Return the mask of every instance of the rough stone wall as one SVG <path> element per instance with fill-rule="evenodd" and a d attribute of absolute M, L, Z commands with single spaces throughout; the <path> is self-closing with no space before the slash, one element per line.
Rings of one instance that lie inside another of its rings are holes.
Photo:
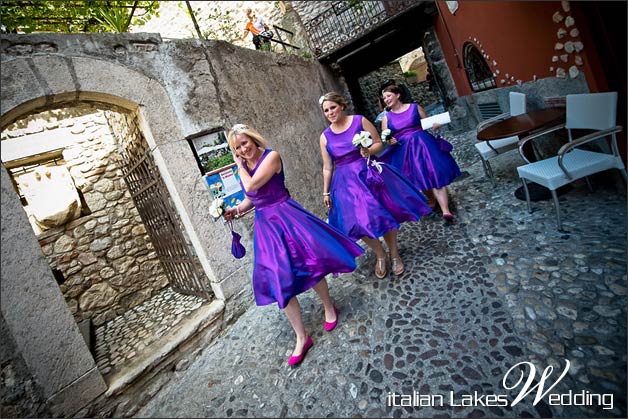
<path fill-rule="evenodd" d="M 0 417 L 5 418 L 30 417 L 52 417 L 50 413 L 45 406 L 45 401 L 40 387 L 28 369 L 23 358 L 17 350 L 13 337 L 9 332 L 3 316 L 0 316 Z"/>
<path fill-rule="evenodd" d="M 267 140 L 269 146 L 282 154 L 289 189 L 293 197 L 306 208 L 324 219 L 327 213 L 322 200 L 321 160 L 318 139 L 327 124 L 317 102 L 321 94 L 331 90 L 345 91 L 346 87 L 329 70 L 313 59 L 306 59 L 296 55 L 261 52 L 219 41 L 203 40 L 182 40 L 164 41 L 156 34 L 100 34 L 78 35 L 40 34 L 18 35 L 2 35 L 2 122 L 13 121 L 27 113 L 57 107 L 66 102 L 75 103 L 83 101 L 111 104 L 139 114 L 147 140 L 166 185 L 217 298 L 224 300 L 227 308 L 226 321 L 230 321 L 233 314 L 253 303 L 250 284 L 252 250 L 245 258 L 237 260 L 229 253 L 231 237 L 228 227 L 211 221 L 207 209 L 212 198 L 186 138 L 215 129 L 228 129 L 236 123 L 244 123 L 256 127 Z M 252 249 L 252 217 L 245 217 L 234 224 L 248 250 Z"/>
<path fill-rule="evenodd" d="M 292 1 L 292 5 L 301 17 L 303 23 L 306 23 L 320 14 L 326 10 L 331 7 L 334 1 Z"/>
<path fill-rule="evenodd" d="M 77 108 L 42 114 L 19 121 L 2 133 L 4 138 L 19 138 L 20 134 L 29 134 L 35 130 L 52 131 L 60 127 L 70 129 L 73 135 L 71 144 L 62 154 L 77 187 L 82 191 L 91 214 L 83 216 L 63 226 L 41 233 L 37 238 L 52 269 L 60 270 L 65 280 L 59 286 L 77 323 L 89 318 L 96 326 L 112 319 L 144 301 L 168 283 L 140 217 L 130 196 L 117 161 L 118 146 L 105 117 L 105 111 L 83 105 Z M 35 122 L 42 119 L 50 121 L 44 124 Z"/>

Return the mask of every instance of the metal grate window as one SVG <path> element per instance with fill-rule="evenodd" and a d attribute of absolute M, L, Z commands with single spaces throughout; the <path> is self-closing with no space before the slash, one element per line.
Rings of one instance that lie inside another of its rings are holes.
<path fill-rule="evenodd" d="M 466 42 L 463 48 L 464 54 L 464 65 L 468 80 L 473 92 L 477 92 L 491 89 L 497 87 L 491 70 L 481 53 L 472 43 Z"/>

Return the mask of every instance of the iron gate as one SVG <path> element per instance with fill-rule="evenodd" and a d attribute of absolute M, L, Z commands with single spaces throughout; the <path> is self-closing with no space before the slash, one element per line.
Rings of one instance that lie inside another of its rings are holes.
<path fill-rule="evenodd" d="M 186 239 L 183 232 L 183 228 L 164 182 L 160 174 L 151 152 L 138 124 L 138 117 L 129 115 L 125 115 L 130 130 L 121 141 L 123 145 L 121 155 L 122 162 L 121 167 L 125 181 L 131 195 L 171 286 L 177 292 L 199 296 L 210 300 L 212 296 L 210 285 L 191 246 Z"/>

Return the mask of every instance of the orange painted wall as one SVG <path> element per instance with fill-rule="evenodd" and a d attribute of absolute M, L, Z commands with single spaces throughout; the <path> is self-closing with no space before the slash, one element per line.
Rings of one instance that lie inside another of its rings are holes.
<path fill-rule="evenodd" d="M 538 79 L 556 76 L 555 68 L 562 67 L 568 73 L 568 69 L 575 64 L 575 55 L 581 55 L 584 64 L 575 67 L 584 74 L 592 91 L 594 82 L 593 72 L 587 57 L 587 46 L 582 38 L 583 29 L 578 26 L 578 20 L 572 27 L 565 27 L 565 18 L 571 14 L 573 18 L 573 11 L 565 12 L 560 1 L 533 2 L 527 1 L 459 1 L 457 10 L 453 16 L 444 1 L 438 1 L 440 15 L 436 18 L 435 29 L 459 95 L 464 96 L 472 94 L 464 68 L 463 55 L 463 46 L 466 41 L 473 43 L 480 51 L 489 56 L 487 62 L 494 73 L 499 70 L 495 78 L 498 87 L 505 87 L 515 85 L 517 80 L 524 82 L 532 81 L 535 75 Z M 555 51 L 555 44 L 559 42 L 563 43 L 569 40 L 583 42 L 584 48 L 579 54 L 575 53 L 568 54 L 568 62 L 552 62 L 552 57 L 567 53 L 563 50 Z M 569 31 L 575 27 L 580 30 L 581 35 L 575 38 L 569 36 Z M 557 37 L 557 30 L 562 27 L 568 32 L 562 40 Z M 557 11 L 564 17 L 561 22 L 555 23 L 552 17 Z M 505 78 L 508 73 L 508 80 L 505 84 L 500 81 Z"/>

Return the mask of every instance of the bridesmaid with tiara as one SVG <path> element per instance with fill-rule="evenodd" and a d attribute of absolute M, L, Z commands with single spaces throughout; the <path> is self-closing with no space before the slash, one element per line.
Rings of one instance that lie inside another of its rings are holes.
<path fill-rule="evenodd" d="M 442 211 L 442 217 L 447 221 L 454 220 L 454 215 L 450 212 L 447 187 L 454 179 L 461 175 L 459 167 L 449 151 L 440 149 L 440 142 L 428 132 L 422 129 L 421 119 L 427 117 L 423 108 L 416 103 L 403 103 L 400 98 L 403 92 L 398 86 L 392 85 L 383 89 L 382 93 L 384 102 L 389 110 L 382 120 L 382 130 L 389 129 L 394 140 L 390 141 L 392 146 L 386 149 L 379 158 L 395 167 L 413 183 L 415 187 L 423 191 L 432 190 L 435 197 Z M 437 129 L 441 126 L 435 123 L 432 129 Z"/>
<path fill-rule="evenodd" d="M 323 303 L 325 314 L 324 329 L 331 332 L 338 323 L 338 312 L 330 296 L 325 276 L 331 273 L 352 272 L 356 267 L 355 258 L 365 252 L 354 241 L 306 210 L 291 198 L 285 186 L 282 160 L 278 152 L 266 148 L 264 139 L 258 131 L 243 124 L 236 124 L 228 134 L 228 143 L 235 156 L 242 187 L 246 198 L 236 206 L 225 211 L 224 218 L 228 221 L 255 207 L 254 226 L 254 247 L 253 288 L 256 304 L 260 306 L 275 303 L 284 310 L 296 336 L 296 344 L 287 364 L 294 366 L 300 364 L 313 343 L 305 328 L 297 295 L 313 288 Z"/>
<path fill-rule="evenodd" d="M 382 151 L 383 145 L 374 125 L 361 115 L 345 115 L 348 104 L 344 97 L 335 92 L 330 92 L 319 98 L 319 104 L 330 125 L 320 136 L 320 146 L 323 163 L 323 195 L 324 201 L 329 210 L 328 222 L 356 241 L 361 239 L 373 250 L 377 259 L 374 272 L 377 278 L 384 279 L 387 274 L 387 259 L 386 252 L 379 238 L 383 236 L 390 253 L 392 274 L 400 275 L 406 270 L 399 254 L 397 236 L 400 223 L 408 221 L 417 221 L 423 216 L 430 213 L 431 209 L 426 203 L 424 195 L 410 184 L 393 166 L 378 163 L 371 157 Z M 365 131 L 369 134 L 372 144 L 367 147 L 357 147 L 353 143 L 354 136 Z M 374 173 L 380 182 L 370 181 Z"/>

